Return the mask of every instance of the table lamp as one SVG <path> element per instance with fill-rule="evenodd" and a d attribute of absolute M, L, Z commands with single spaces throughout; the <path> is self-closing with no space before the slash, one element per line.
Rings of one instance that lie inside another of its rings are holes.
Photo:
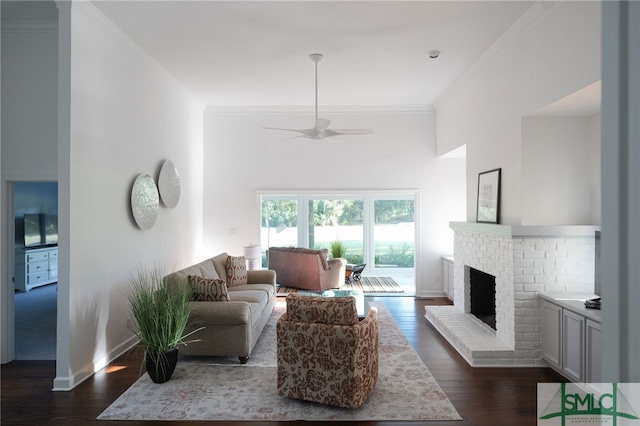
<path fill-rule="evenodd" d="M 250 245 L 248 246 L 244 246 L 244 256 L 247 261 L 247 270 L 256 270 L 261 268 L 261 249 L 260 245 Z"/>

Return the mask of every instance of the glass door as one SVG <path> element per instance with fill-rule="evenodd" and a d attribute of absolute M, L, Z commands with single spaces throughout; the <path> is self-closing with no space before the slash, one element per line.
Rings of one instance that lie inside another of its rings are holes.
<path fill-rule="evenodd" d="M 329 195 L 308 193 L 283 195 L 271 194 L 261 194 L 261 244 L 263 252 L 263 266 L 266 266 L 266 249 L 275 246 L 292 246 L 316 249 L 328 248 L 332 257 L 344 257 L 349 264 L 367 264 L 363 276 L 391 277 L 401 285 L 414 287 L 415 280 L 416 225 L 415 220 L 415 193 L 379 194 L 333 194 Z M 332 251 L 342 245 L 345 251 L 337 255 Z"/>
<path fill-rule="evenodd" d="M 261 204 L 261 236 L 262 266 L 267 267 L 266 256 L 266 250 L 270 247 L 276 247 L 299 246 L 298 217 L 298 200 L 294 197 L 274 197 L 263 197 Z"/>
<path fill-rule="evenodd" d="M 364 255 L 364 201 L 360 199 L 325 199 L 311 198 L 307 200 L 308 210 L 308 247 L 314 249 L 328 248 L 331 257 L 341 257 L 346 258 L 348 263 L 361 263 Z M 332 252 L 342 246 L 346 251 L 336 253 Z"/>
<path fill-rule="evenodd" d="M 374 275 L 404 276 L 413 278 L 415 263 L 415 202 L 413 197 L 404 198 L 395 197 L 391 198 L 373 200 L 373 225 Z"/>

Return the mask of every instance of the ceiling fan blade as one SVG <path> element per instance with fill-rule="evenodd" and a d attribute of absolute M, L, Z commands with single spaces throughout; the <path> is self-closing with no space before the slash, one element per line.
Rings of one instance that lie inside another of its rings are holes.
<path fill-rule="evenodd" d="M 325 137 L 335 136 L 348 135 L 359 135 L 372 134 L 374 130 L 370 129 L 327 129 L 324 133 Z"/>
<path fill-rule="evenodd" d="M 298 136 L 301 137 L 314 138 L 316 135 L 316 129 L 294 129 L 280 128 L 266 127 L 262 127 L 265 129 L 277 130 L 288 131 L 296 132 L 300 133 L 305 136 Z"/>
<path fill-rule="evenodd" d="M 300 134 L 300 135 L 290 137 L 282 139 L 279 141 L 284 141 L 292 139 L 304 138 L 308 139 L 312 139 L 312 138 L 304 134 Z"/>
<path fill-rule="evenodd" d="M 303 129 L 295 129 L 281 128 L 267 127 L 263 127 L 263 129 L 279 130 L 286 131 L 291 131 L 300 132 L 305 130 Z"/>

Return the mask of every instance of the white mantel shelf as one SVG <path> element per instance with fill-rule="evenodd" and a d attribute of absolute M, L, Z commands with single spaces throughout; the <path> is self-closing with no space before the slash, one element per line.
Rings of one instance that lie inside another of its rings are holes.
<path fill-rule="evenodd" d="M 552 237 L 583 236 L 587 237 L 593 236 L 595 232 L 600 230 L 601 226 L 585 225 L 547 226 L 517 226 L 467 222 L 449 222 L 450 228 L 456 231 L 484 234 L 494 236 L 499 238 L 528 237 Z"/>

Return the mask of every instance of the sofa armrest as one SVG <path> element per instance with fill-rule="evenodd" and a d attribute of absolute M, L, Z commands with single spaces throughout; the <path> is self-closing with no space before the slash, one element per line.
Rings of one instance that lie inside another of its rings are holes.
<path fill-rule="evenodd" d="M 273 270 L 263 269 L 265 270 L 251 270 L 247 271 L 247 284 L 273 284 L 275 287 L 276 281 L 276 272 Z"/>
<path fill-rule="evenodd" d="M 342 268 L 343 264 L 346 269 L 347 262 L 346 259 L 342 258 L 331 258 L 333 259 L 328 259 L 328 270 L 337 269 Z"/>
<path fill-rule="evenodd" d="M 248 302 L 242 301 L 195 301 L 190 303 L 192 304 L 192 309 L 189 321 L 190 324 L 200 326 L 207 326 L 208 324 L 223 325 L 247 324 L 251 322 L 251 314 Z"/>

